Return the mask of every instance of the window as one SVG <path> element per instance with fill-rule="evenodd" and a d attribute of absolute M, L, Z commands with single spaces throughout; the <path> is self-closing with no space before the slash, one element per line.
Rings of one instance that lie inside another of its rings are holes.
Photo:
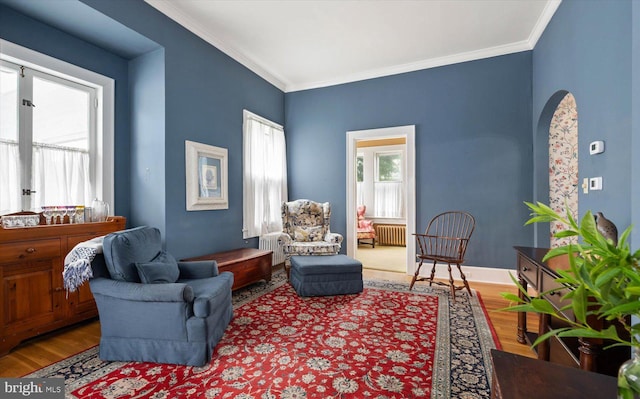
<path fill-rule="evenodd" d="M 402 171 L 403 156 L 402 152 L 380 152 L 375 154 L 375 165 L 376 180 L 374 183 L 374 216 L 386 218 L 400 218 L 404 217 L 404 198 L 403 169 Z"/>
<path fill-rule="evenodd" d="M 363 185 L 364 187 L 364 154 L 358 153 L 356 159 L 356 198 L 357 204 L 361 205 L 365 204 L 364 190 Z"/>
<path fill-rule="evenodd" d="M 21 47 L 0 39 L 2 50 L 0 57 L 0 174 L 0 214 L 22 210 L 38 210 L 44 205 L 66 205 L 89 204 L 95 196 L 113 202 L 113 81 L 95 73 Z"/>
<path fill-rule="evenodd" d="M 377 166 L 376 170 L 377 174 L 377 181 L 382 182 L 402 182 L 402 170 L 401 166 L 402 158 L 402 153 L 380 154 L 379 152 L 376 156 L 376 162 Z"/>
<path fill-rule="evenodd" d="M 243 218 L 244 222 L 243 233 L 243 238 L 254 237 L 282 230 L 281 204 L 287 199 L 286 149 L 284 131 L 281 126 L 258 116 L 244 109 L 243 118 L 244 172 L 243 181 L 244 187 Z"/>

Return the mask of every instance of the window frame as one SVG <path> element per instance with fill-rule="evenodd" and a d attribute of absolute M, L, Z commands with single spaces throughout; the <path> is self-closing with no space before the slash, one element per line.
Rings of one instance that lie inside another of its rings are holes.
<path fill-rule="evenodd" d="M 404 182 L 404 170 L 403 166 L 404 158 L 404 154 L 402 150 L 389 150 L 387 151 L 378 151 L 374 152 L 374 160 L 375 164 L 374 171 L 375 172 L 374 183 L 385 183 L 390 182 L 399 183 Z M 400 178 L 397 180 L 380 180 L 380 157 L 389 155 L 396 155 L 400 157 Z"/>
<path fill-rule="evenodd" d="M 95 89 L 97 105 L 95 109 L 96 114 L 95 153 L 91 160 L 93 177 L 95 182 L 94 196 L 112 204 L 112 212 L 115 212 L 114 191 L 114 175 L 115 95 L 115 83 L 113 79 L 89 70 L 4 40 L 0 38 L 0 60 L 19 65 Z"/>
<path fill-rule="evenodd" d="M 286 161 L 286 136 L 284 133 L 284 127 L 263 117 L 244 109 L 243 112 L 243 125 L 242 129 L 243 139 L 243 226 L 242 230 L 243 234 L 243 239 L 247 239 L 263 235 L 260 231 L 257 235 L 253 228 L 248 225 L 252 221 L 250 217 L 254 214 L 248 211 L 247 204 L 252 202 L 252 198 L 250 198 L 249 194 L 251 190 L 249 187 L 251 182 L 247 180 L 247 157 L 250 151 L 250 147 L 247 141 L 249 121 L 252 120 L 267 126 L 273 129 L 281 131 L 283 136 L 284 142 L 283 154 L 284 158 L 282 160 L 284 164 L 284 186 L 280 188 L 282 196 L 281 201 L 288 201 L 287 185 L 288 173 Z M 281 204 L 278 204 L 279 211 Z"/>

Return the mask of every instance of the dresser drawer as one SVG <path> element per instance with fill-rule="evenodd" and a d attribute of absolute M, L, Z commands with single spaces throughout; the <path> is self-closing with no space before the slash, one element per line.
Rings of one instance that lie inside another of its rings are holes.
<path fill-rule="evenodd" d="M 52 239 L 28 241 L 24 241 L 12 243 L 0 244 L 0 263 L 27 261 L 59 257 L 61 253 L 60 242 L 60 238 Z"/>
<path fill-rule="evenodd" d="M 544 298 L 552 304 L 558 310 L 563 307 L 571 304 L 571 300 L 563 300 L 562 298 L 572 290 L 555 281 L 555 277 L 544 271 L 541 272 L 540 292 L 545 292 L 554 289 L 554 292 L 545 294 Z M 570 308 L 560 312 L 568 319 L 573 320 L 574 316 L 573 312 Z"/>
<path fill-rule="evenodd" d="M 518 256 L 518 272 L 519 276 L 525 279 L 530 285 L 533 289 L 537 289 L 538 285 L 537 277 L 538 275 L 538 266 L 530 261 L 526 258 L 522 256 Z"/>

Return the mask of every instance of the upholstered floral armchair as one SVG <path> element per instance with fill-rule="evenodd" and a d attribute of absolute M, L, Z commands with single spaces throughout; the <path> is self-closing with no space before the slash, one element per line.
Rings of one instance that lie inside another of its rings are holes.
<path fill-rule="evenodd" d="M 357 238 L 358 244 L 370 244 L 374 249 L 375 247 L 376 233 L 373 225 L 373 221 L 365 219 L 366 205 L 359 205 L 357 208 Z M 360 240 L 367 240 L 370 239 L 370 242 L 365 242 Z"/>
<path fill-rule="evenodd" d="M 343 237 L 339 234 L 330 232 L 330 206 L 328 202 L 320 203 L 305 199 L 288 202 L 284 202 L 281 209 L 283 224 L 283 232 L 277 241 L 282 248 L 285 255 L 285 267 L 288 267 L 290 257 L 296 255 L 333 255 L 339 253 Z"/>

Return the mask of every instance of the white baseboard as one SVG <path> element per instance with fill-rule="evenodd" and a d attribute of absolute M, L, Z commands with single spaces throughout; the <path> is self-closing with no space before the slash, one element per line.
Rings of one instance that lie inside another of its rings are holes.
<path fill-rule="evenodd" d="M 510 274 L 515 277 L 517 273 L 515 269 L 489 268 L 485 267 L 469 266 L 462 265 L 461 268 L 468 281 L 490 283 L 499 284 L 514 285 L 509 275 Z M 436 273 L 435 277 L 439 279 L 448 280 L 449 278 L 446 264 L 438 264 L 436 268 Z M 423 264 L 423 265 L 420 271 L 420 276 L 429 277 L 431 270 L 431 264 Z M 456 266 L 452 264 L 452 273 L 454 280 L 459 280 L 460 276 Z"/>

